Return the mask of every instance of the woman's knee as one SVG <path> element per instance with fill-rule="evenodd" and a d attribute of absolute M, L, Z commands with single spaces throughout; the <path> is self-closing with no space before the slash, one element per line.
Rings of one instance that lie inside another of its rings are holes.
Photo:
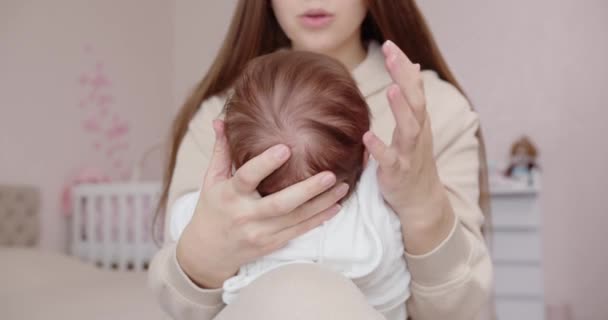
<path fill-rule="evenodd" d="M 351 281 L 340 274 L 312 264 L 293 264 L 276 269 L 262 276 L 240 292 L 238 298 L 221 313 L 235 316 L 220 319 L 237 319 L 236 314 L 246 315 L 250 318 L 279 319 L 289 319 L 299 316 L 310 319 L 384 319 L 381 315 L 370 306 L 361 292 Z"/>

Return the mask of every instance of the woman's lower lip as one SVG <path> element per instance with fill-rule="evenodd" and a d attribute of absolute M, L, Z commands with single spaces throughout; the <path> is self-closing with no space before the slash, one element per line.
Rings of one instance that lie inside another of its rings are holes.
<path fill-rule="evenodd" d="M 305 16 L 300 16 L 300 20 L 304 26 L 311 28 L 321 28 L 326 26 L 330 24 L 333 20 L 333 16 L 331 15 L 321 15 L 317 16 L 303 15 Z"/>

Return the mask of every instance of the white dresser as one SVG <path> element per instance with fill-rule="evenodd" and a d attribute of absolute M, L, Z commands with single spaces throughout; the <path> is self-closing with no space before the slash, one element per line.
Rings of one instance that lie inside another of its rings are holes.
<path fill-rule="evenodd" d="M 516 187 L 496 186 L 491 188 L 493 229 L 492 252 L 495 268 L 495 285 L 497 320 L 544 320 L 545 316 L 540 229 L 540 212 L 538 202 L 539 186 L 527 187 Z"/>

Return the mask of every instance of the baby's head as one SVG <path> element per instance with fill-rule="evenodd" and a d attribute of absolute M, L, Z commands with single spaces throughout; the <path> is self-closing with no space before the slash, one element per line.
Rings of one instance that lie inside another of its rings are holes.
<path fill-rule="evenodd" d="M 340 62 L 326 56 L 309 52 L 284 50 L 256 58 L 250 62 L 235 83 L 233 93 L 226 103 L 225 116 L 225 130 L 233 163 L 237 169 L 249 160 L 276 144 L 285 144 L 291 149 L 291 156 L 287 162 L 260 183 L 257 191 L 263 196 L 273 193 L 323 171 L 332 171 L 336 176 L 338 182 L 346 182 L 353 191 L 365 165 L 365 149 L 361 139 L 370 126 L 370 116 L 368 107 L 349 72 Z"/>

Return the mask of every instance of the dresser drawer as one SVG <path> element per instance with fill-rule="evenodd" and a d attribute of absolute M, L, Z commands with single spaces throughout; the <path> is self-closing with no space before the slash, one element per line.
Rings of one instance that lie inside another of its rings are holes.
<path fill-rule="evenodd" d="M 518 231 L 508 232 L 497 230 L 492 234 L 492 256 L 494 261 L 501 262 L 540 262 L 541 260 L 540 234 L 536 232 Z"/>
<path fill-rule="evenodd" d="M 505 265 L 497 262 L 494 268 L 495 272 L 495 289 L 497 297 L 542 297 L 543 293 L 543 278 L 540 265 Z"/>
<path fill-rule="evenodd" d="M 545 312 L 542 300 L 520 300 L 498 299 L 496 302 L 496 306 L 497 320 L 544 320 L 544 314 Z"/>
<path fill-rule="evenodd" d="M 495 196 L 491 198 L 492 214 L 492 221 L 493 225 L 496 230 L 507 229 L 524 229 L 537 228 L 539 225 L 539 217 L 536 197 L 533 195 L 522 195 L 518 196 L 506 195 L 501 196 Z"/>

